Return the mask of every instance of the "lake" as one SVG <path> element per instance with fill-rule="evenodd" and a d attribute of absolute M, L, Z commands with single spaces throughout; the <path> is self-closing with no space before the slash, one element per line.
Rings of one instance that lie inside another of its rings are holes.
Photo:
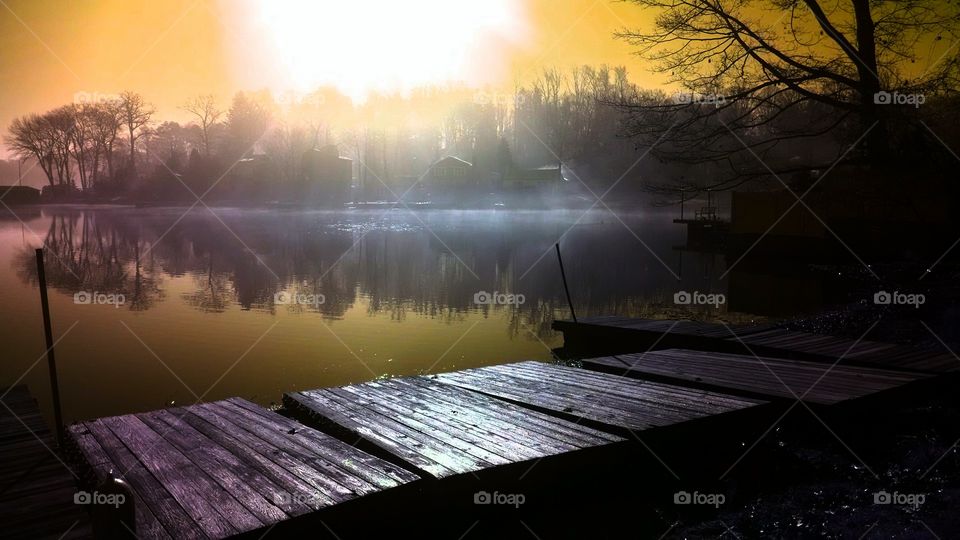
<path fill-rule="evenodd" d="M 46 207 L 4 214 L 0 224 L 1 325 L 4 350 L 0 384 L 27 383 L 49 418 L 50 403 L 34 253 L 36 246 L 47 245 L 46 265 L 64 415 L 67 421 L 239 396 L 267 405 L 278 402 L 283 392 L 360 382 L 387 376 L 437 372 L 528 359 L 548 360 L 563 338 L 549 328 L 552 320 L 570 316 L 553 246 L 559 239 L 577 315 L 695 316 L 736 321 L 755 317 L 733 305 L 677 307 L 672 296 L 680 290 L 726 294 L 735 276 L 724 279 L 724 256 L 681 251 L 685 233 L 666 209 L 614 215 L 607 211 L 409 211 L 405 209 L 342 211 L 96 207 Z"/>

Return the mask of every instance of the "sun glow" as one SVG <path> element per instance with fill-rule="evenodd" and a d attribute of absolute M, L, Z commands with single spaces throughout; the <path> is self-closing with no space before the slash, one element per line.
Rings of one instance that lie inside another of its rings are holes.
<path fill-rule="evenodd" d="M 527 32 L 525 16 L 519 2 L 508 0 L 423 0 L 397 1 L 357 0 L 318 2 L 314 0 L 262 0 L 256 5 L 259 25 L 273 50 L 271 55 L 285 78 L 294 90 L 304 91 L 329 83 L 358 100 L 371 91 L 404 91 L 416 86 L 454 82 L 483 85 L 503 82 L 508 67 L 502 60 L 504 50 L 523 41 Z"/>

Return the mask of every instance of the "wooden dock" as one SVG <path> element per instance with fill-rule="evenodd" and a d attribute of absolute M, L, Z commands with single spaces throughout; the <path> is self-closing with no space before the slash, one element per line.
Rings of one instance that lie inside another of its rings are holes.
<path fill-rule="evenodd" d="M 658 320 L 611 316 L 582 317 L 576 322 L 568 320 L 555 320 L 552 325 L 553 329 L 564 332 L 564 349 L 575 354 L 579 353 L 594 356 L 645 351 L 651 348 L 685 348 L 701 350 L 715 350 L 727 338 L 731 337 L 731 331 L 722 325 L 688 320 Z M 739 325 L 730 327 L 739 337 L 769 330 L 773 327 L 768 324 L 753 325 Z"/>
<path fill-rule="evenodd" d="M 732 326 L 691 321 L 637 319 L 611 316 L 583 318 L 578 322 L 560 320 L 553 322 L 553 328 L 564 333 L 564 348 L 581 357 L 604 356 L 641 352 L 651 349 L 684 349 L 832 362 L 842 358 L 844 364 L 875 366 L 932 373 L 960 370 L 960 361 L 947 351 L 920 349 L 910 346 L 814 334 L 762 325 Z"/>
<path fill-rule="evenodd" d="M 425 506 L 475 521 L 477 487 L 494 486 L 503 493 L 535 493 L 546 512 L 580 494 L 613 489 L 633 490 L 639 481 L 662 490 L 672 480 L 656 462 L 664 454 L 686 473 L 716 475 L 701 449 L 705 442 L 725 469 L 742 451 L 743 440 L 753 439 L 795 392 L 814 405 L 831 406 L 907 385 L 926 378 L 915 373 L 837 365 L 826 375 L 825 363 L 694 351 L 661 350 L 647 354 L 591 359 L 585 366 L 615 373 L 530 361 L 425 376 L 403 377 L 346 386 L 287 393 L 283 400 L 288 418 L 239 398 L 80 422 L 68 428 L 69 455 L 78 465 L 78 481 L 84 490 L 95 491 L 112 478 L 122 478 L 131 490 L 133 527 L 138 538 L 255 538 L 271 530 L 282 536 L 316 532 L 318 524 L 335 522 L 354 531 L 365 526 L 371 511 L 385 520 L 373 537 L 407 526 L 412 534 L 425 531 L 419 512 Z M 21 451 L 32 442 L 2 417 L 5 485 L 14 487 L 0 501 L 4 523 L 20 524 L 19 538 L 90 535 L 82 506 L 73 503 L 77 488 L 68 468 L 42 460 L 51 453 Z M 35 406 L 22 389 L 13 389 L 3 403 L 20 411 L 31 429 L 42 429 Z M 711 336 L 714 329 L 688 324 L 688 332 Z M 94 518 L 101 519 L 105 512 L 91 506 Z"/>
<path fill-rule="evenodd" d="M 284 521 L 419 479 L 416 475 L 356 449 L 336 439 L 239 398 L 165 410 L 98 419 L 73 425 L 68 429 L 90 471 L 94 486 L 114 472 L 124 478 L 135 494 L 137 538 L 227 538 L 244 532 L 265 530 Z"/>
<path fill-rule="evenodd" d="M 587 359 L 582 360 L 583 367 L 635 378 L 655 380 L 772 400 L 802 400 L 811 404 L 832 405 L 900 387 L 930 377 L 923 374 L 860 366 L 832 365 L 827 363 L 723 353 L 716 353 L 678 349 L 668 349 L 639 353 Z"/>
<path fill-rule="evenodd" d="M 494 396 L 535 409 L 615 432 L 643 431 L 733 412 L 764 404 L 763 400 L 744 398 L 680 386 L 643 381 L 570 367 L 531 361 L 472 369 L 435 375 L 435 379 L 448 384 Z"/>
<path fill-rule="evenodd" d="M 55 453 L 57 446 L 41 415 L 36 403 L 24 385 L 0 388 L 1 403 L 0 410 L 0 528 L 0 537 L 31 539 L 64 539 L 87 538 L 91 536 L 90 521 L 81 506 L 74 504 L 74 496 L 77 492 L 75 473 Z"/>
<path fill-rule="evenodd" d="M 859 341 L 847 338 L 820 335 L 778 328 L 740 336 L 740 340 L 756 353 L 760 355 L 783 356 L 804 359 L 833 360 L 842 357 L 850 363 L 874 364 L 887 367 L 936 373 L 956 370 L 960 369 L 960 361 L 949 352 L 924 349 L 903 345 L 864 340 Z"/>
<path fill-rule="evenodd" d="M 517 406 L 474 392 L 421 377 L 408 377 L 341 387 L 285 394 L 285 405 L 305 412 L 331 427 L 343 429 L 351 436 L 361 438 L 395 456 L 410 467 L 432 477 L 441 478 L 515 464 L 609 444 L 621 441 L 619 437 Z"/>

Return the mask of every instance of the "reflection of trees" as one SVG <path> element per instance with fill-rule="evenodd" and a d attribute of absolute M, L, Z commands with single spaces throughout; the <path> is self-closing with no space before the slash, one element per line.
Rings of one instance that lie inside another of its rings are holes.
<path fill-rule="evenodd" d="M 144 260 L 145 247 L 136 228 L 116 227 L 107 213 L 87 212 L 68 212 L 53 214 L 44 242 L 46 250 L 45 266 L 48 285 L 69 294 L 81 291 L 92 291 L 123 294 L 130 309 L 139 310 L 147 309 L 162 296 L 159 286 L 160 277 L 154 266 L 154 259 L 149 256 Z M 15 263 L 22 279 L 32 283 L 36 281 L 36 268 L 33 250 L 26 248 L 18 256 Z"/>
<path fill-rule="evenodd" d="M 457 322 L 476 310 L 489 314 L 509 312 L 510 335 L 547 338 L 554 316 L 566 316 L 567 308 L 552 246 L 571 223 L 543 216 L 471 217 L 474 222 L 460 220 L 459 213 L 434 213 L 426 217 L 434 233 L 425 230 L 416 219 L 401 212 L 383 216 L 367 214 L 217 210 L 217 218 L 202 210 L 183 215 L 176 209 L 63 212 L 53 216 L 45 242 L 55 256 L 47 256 L 50 285 L 71 293 L 81 289 L 124 293 L 132 309 L 147 309 L 164 298 L 160 287 L 163 275 L 190 277 L 193 289 L 178 296 L 188 305 L 205 312 L 224 312 L 233 302 L 245 309 L 315 312 L 329 318 L 340 318 L 362 297 L 370 314 L 387 314 L 397 321 L 413 315 Z M 626 312 L 636 308 L 635 299 L 675 290 L 676 280 L 620 224 L 582 225 L 562 238 L 569 283 L 579 315 Z M 481 290 L 524 294 L 526 301 L 522 306 L 475 306 L 474 295 Z M 318 305 L 275 305 L 274 296 L 279 291 L 325 297 Z M 643 238 L 657 253 L 668 253 L 676 239 L 660 232 L 646 231 Z M 18 263 L 22 280 L 36 280 L 32 251 L 25 250 Z"/>
<path fill-rule="evenodd" d="M 225 311 L 229 303 L 228 296 L 232 294 L 231 287 L 225 275 L 214 272 L 214 260 L 210 256 L 206 274 L 197 274 L 194 278 L 197 288 L 194 292 L 182 294 L 183 300 L 189 305 L 203 312 L 219 313 Z"/>

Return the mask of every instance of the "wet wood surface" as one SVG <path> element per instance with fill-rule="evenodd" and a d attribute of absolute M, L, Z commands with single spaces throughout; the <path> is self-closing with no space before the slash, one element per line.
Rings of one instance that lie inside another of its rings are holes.
<path fill-rule="evenodd" d="M 630 354 L 584 359 L 583 367 L 640 379 L 651 379 L 712 388 L 719 391 L 739 391 L 768 398 L 801 399 L 807 402 L 828 405 L 862 397 L 901 386 L 928 377 L 922 374 L 861 366 L 833 365 L 829 363 L 677 349 L 669 349 L 637 354 Z"/>
<path fill-rule="evenodd" d="M 332 423 L 396 456 L 413 467 L 433 477 L 441 478 L 544 458 L 621 441 L 619 437 L 508 403 L 476 392 L 423 377 L 405 377 L 342 387 L 287 393 L 285 404 L 308 412 L 312 415 Z"/>
<path fill-rule="evenodd" d="M 69 428 L 70 436 L 98 480 L 106 479 L 111 471 L 123 478 L 134 491 L 138 538 L 225 538 L 249 531 L 264 530 L 285 520 L 417 480 L 415 474 L 369 455 L 337 439 L 241 399 L 233 398 L 222 401 L 100 419 L 75 424 Z"/>
<path fill-rule="evenodd" d="M 434 377 L 441 382 L 509 400 L 533 408 L 572 418 L 592 421 L 619 431 L 626 430 L 636 431 L 670 426 L 693 420 L 749 408 L 767 403 L 760 399 L 741 397 L 676 385 L 645 381 L 577 368 L 531 361 L 438 374 Z"/>
<path fill-rule="evenodd" d="M 83 507 L 74 503 L 74 496 L 77 492 L 76 474 L 59 454 L 55 439 L 45 423 L 36 402 L 24 385 L 0 388 L 1 403 L 0 410 L 0 538 L 59 539 L 89 538 L 91 534 L 89 518 Z"/>

